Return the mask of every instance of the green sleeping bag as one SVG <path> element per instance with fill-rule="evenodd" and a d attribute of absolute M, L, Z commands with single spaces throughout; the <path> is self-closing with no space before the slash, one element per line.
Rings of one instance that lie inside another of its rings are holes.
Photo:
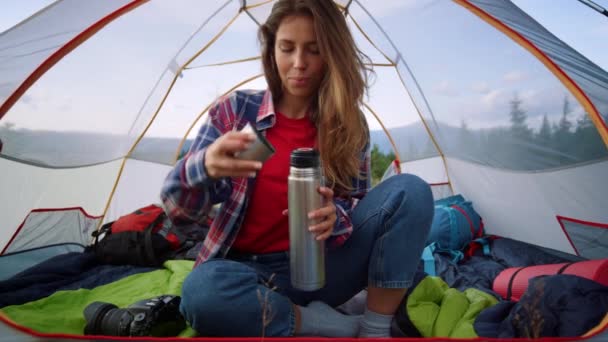
<path fill-rule="evenodd" d="M 479 337 L 472 326 L 478 314 L 484 309 L 497 304 L 498 300 L 491 295 L 473 288 L 468 289 L 463 292 L 448 286 L 440 277 L 426 276 L 415 288 L 407 299 L 407 313 L 410 320 L 423 337 L 437 337 L 470 338 Z"/>
<path fill-rule="evenodd" d="M 83 313 L 84 308 L 92 302 L 97 301 L 112 303 L 120 308 L 126 307 L 138 301 L 166 294 L 173 295 L 181 295 L 182 285 L 187 275 L 191 272 L 194 262 L 186 260 L 171 260 L 164 263 L 164 268 L 149 272 L 132 275 L 111 283 L 91 289 L 82 289 L 56 292 L 50 296 L 24 304 L 4 307 L 0 310 L 16 323 L 41 333 L 51 333 L 83 335 L 86 322 Z M 195 336 L 195 330 L 187 328 L 178 336 L 185 337 Z"/>

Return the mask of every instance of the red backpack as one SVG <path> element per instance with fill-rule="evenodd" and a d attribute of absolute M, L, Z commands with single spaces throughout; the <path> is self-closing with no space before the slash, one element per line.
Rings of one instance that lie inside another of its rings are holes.
<path fill-rule="evenodd" d="M 159 234 L 165 238 L 169 243 L 172 249 L 175 250 L 179 248 L 181 244 L 180 238 L 170 228 L 170 224 L 165 224 L 165 220 L 167 217 L 163 209 L 156 205 L 153 204 L 139 209 L 129 214 L 123 216 L 111 223 L 111 231 L 113 234 L 127 231 L 136 231 L 143 232 L 150 228 L 153 233 Z"/>
<path fill-rule="evenodd" d="M 97 231 L 92 234 L 95 239 L 93 249 L 96 255 L 102 262 L 112 264 L 129 264 L 143 266 L 159 266 L 170 257 L 172 251 L 176 251 L 181 247 L 183 240 L 175 232 L 170 221 L 162 208 L 156 205 L 150 205 L 123 216 L 112 222 L 106 223 Z"/>

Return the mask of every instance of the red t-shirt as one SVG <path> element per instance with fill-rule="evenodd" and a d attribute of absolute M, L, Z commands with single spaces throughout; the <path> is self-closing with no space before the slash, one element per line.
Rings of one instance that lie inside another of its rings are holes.
<path fill-rule="evenodd" d="M 256 254 L 269 253 L 289 250 L 288 216 L 282 215 L 282 211 L 288 208 L 288 178 L 290 163 L 290 155 L 293 149 L 304 147 L 314 147 L 316 143 L 316 128 L 307 116 L 301 119 L 291 119 L 280 113 L 276 113 L 276 124 L 266 131 L 266 138 L 275 148 L 275 154 L 264 163 L 256 178 L 249 201 L 245 219 L 231 248 L 239 252 Z"/>

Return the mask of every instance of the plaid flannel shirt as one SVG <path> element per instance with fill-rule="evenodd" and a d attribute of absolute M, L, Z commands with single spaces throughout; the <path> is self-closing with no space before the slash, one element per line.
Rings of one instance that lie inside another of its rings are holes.
<path fill-rule="evenodd" d="M 197 224 L 205 227 L 209 225 L 209 231 L 198 254 L 195 266 L 215 256 L 224 257 L 234 242 L 244 218 L 249 198 L 251 186 L 256 179 L 238 177 L 213 180 L 208 177 L 204 165 L 205 150 L 220 136 L 232 130 L 241 130 L 248 121 L 255 121 L 257 130 L 263 132 L 274 125 L 276 121 L 272 99 L 270 91 L 239 90 L 218 99 L 217 103 L 210 109 L 208 118 L 199 131 L 187 154 L 177 162 L 174 168 L 168 175 L 162 187 L 161 198 L 166 212 L 175 225 L 184 225 Z M 360 176 L 353 179 L 353 188 L 348 197 L 335 197 L 334 202 L 336 206 L 338 218 L 331 237 L 327 241 L 328 247 L 333 248 L 343 244 L 351 234 L 353 229 L 349 214 L 360 199 L 366 194 L 370 187 L 370 151 L 369 138 L 366 147 L 360 154 Z M 215 204 L 221 204 L 214 217 L 210 220 L 209 213 Z"/>

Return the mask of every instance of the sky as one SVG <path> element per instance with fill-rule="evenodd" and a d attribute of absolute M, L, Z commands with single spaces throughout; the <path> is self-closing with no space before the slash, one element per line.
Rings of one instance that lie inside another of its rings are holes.
<path fill-rule="evenodd" d="M 417 107 L 405 96 L 401 81 L 392 68 L 376 68 L 376 77 L 370 92 L 369 104 L 381 117 L 386 127 L 396 127 L 418 121 L 418 109 L 424 116 L 434 115 L 436 119 L 455 125 L 465 122 L 469 127 L 485 128 L 508 124 L 507 110 L 510 102 L 516 95 L 522 100 L 532 125 L 538 125 L 543 115 L 557 115 L 567 92 L 540 63 L 528 57 L 529 53 L 478 20 L 470 20 L 471 13 L 463 13 L 461 7 L 456 5 L 438 6 L 438 0 L 422 1 L 382 0 L 363 2 L 396 44 L 424 93 L 424 99 L 415 90 L 410 94 L 416 101 Z M 191 32 L 202 19 L 199 12 L 176 12 L 166 1 L 149 4 L 175 25 L 170 27 L 148 22 L 143 14 L 139 20 L 159 33 L 151 38 L 135 29 L 121 32 L 134 40 L 149 39 L 149 49 L 141 51 L 127 43 L 115 42 L 116 54 L 110 54 L 85 44 L 58 64 L 57 71 L 49 72 L 23 96 L 23 100 L 3 119 L 15 121 L 19 128 L 70 130 L 84 128 L 102 131 L 115 131 L 117 122 L 131 118 L 141 109 L 141 102 L 129 104 L 129 99 L 136 98 L 144 100 L 159 75 L 147 72 L 171 59 L 173 55 L 164 55 L 155 45 L 167 44 L 179 48 L 172 40 L 176 31 Z M 529 13 L 552 32 L 604 69 L 608 69 L 608 58 L 604 42 L 608 41 L 608 19 L 575 0 L 512 0 L 515 4 Z M 213 98 L 243 78 L 260 73 L 257 62 L 229 68 L 202 68 L 185 71 L 162 109 L 170 115 L 150 128 L 151 135 L 180 135 Z M 251 51 L 255 51 L 255 38 L 252 21 L 242 15 L 226 35 L 191 65 L 199 65 L 234 58 L 252 57 Z M 0 5 L 0 33 L 53 2 L 49 0 L 1 0 Z M 363 11 L 353 8 L 352 15 L 364 25 L 370 35 L 391 58 L 398 56 Z M 357 41 L 375 62 L 386 62 L 378 52 L 353 28 Z M 102 112 L 111 119 L 91 125 L 83 110 Z M 106 64 L 99 63 L 70 65 L 71 61 L 84 55 L 92 61 L 102 55 Z M 224 23 L 209 22 L 209 32 L 200 35 L 208 37 Z M 72 86 L 61 83 L 67 73 L 76 79 Z M 380 129 L 380 124 L 368 115 L 371 129 Z M 104 98 L 96 89 L 113 89 Z M 116 33 L 109 27 L 102 33 L 110 37 Z M 598 4 L 608 8 L 608 0 L 595 0 Z M 476 41 L 490 41 L 489 45 L 478 45 Z M 511 62 L 520 59 L 531 61 L 517 64 Z M 250 85 L 256 87 L 264 84 L 258 80 Z M 580 114 L 583 109 L 574 105 L 576 114 Z M 400 70 L 405 75 L 406 66 L 401 63 Z M 135 127 L 141 127 L 145 122 L 136 122 Z M 89 103 L 98 103 L 92 109 Z"/>

